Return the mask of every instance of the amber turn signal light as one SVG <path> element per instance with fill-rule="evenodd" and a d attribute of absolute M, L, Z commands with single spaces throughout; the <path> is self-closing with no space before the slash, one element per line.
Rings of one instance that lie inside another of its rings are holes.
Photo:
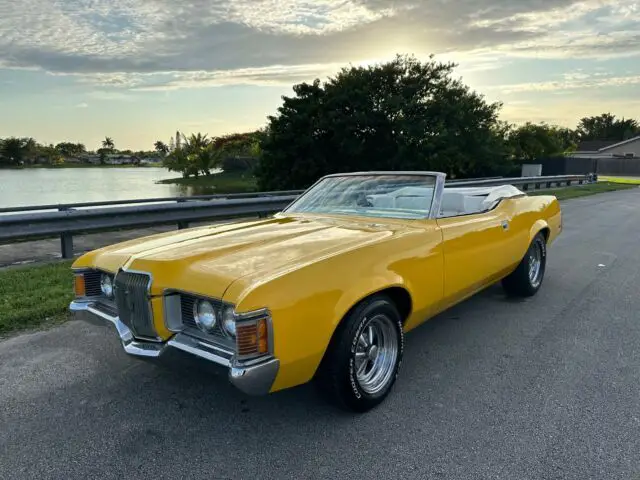
<path fill-rule="evenodd" d="M 85 279 L 83 274 L 75 274 L 74 277 L 74 291 L 76 296 L 79 297 L 84 297 L 86 294 L 86 290 Z"/>
<path fill-rule="evenodd" d="M 268 337 L 267 320 L 263 318 L 255 322 L 245 323 L 241 323 L 236 326 L 236 333 L 237 351 L 239 356 L 243 356 L 268 353 Z"/>

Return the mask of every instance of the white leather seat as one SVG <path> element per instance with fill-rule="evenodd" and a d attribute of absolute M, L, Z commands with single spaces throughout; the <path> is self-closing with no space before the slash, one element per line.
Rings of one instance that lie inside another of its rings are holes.
<path fill-rule="evenodd" d="M 441 202 L 440 212 L 439 216 L 444 217 L 452 216 L 461 215 L 465 213 L 465 196 L 459 193 L 454 192 L 450 192 L 444 191 Z"/>
<path fill-rule="evenodd" d="M 481 212 L 485 210 L 484 202 L 485 196 L 464 195 L 464 200 L 465 212 L 469 214 Z"/>

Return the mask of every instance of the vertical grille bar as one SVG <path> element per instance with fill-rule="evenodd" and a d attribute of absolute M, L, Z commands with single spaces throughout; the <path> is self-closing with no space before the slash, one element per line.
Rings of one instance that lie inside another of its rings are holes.
<path fill-rule="evenodd" d="M 100 271 L 89 271 L 84 274 L 85 282 L 85 287 L 86 295 L 90 297 L 93 296 L 98 296 L 102 295 L 102 292 L 100 283 L 102 272 Z"/>
<path fill-rule="evenodd" d="M 153 323 L 153 316 L 148 291 L 151 280 L 147 274 L 119 271 L 115 278 L 115 297 L 119 318 L 132 332 L 135 337 L 149 339 L 157 339 L 157 335 Z"/>

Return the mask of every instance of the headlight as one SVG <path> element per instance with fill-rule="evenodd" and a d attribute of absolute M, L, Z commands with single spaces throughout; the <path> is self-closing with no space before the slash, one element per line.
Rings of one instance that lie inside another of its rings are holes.
<path fill-rule="evenodd" d="M 211 332 L 215 327 L 217 323 L 217 318 L 215 309 L 211 302 L 203 300 L 199 300 L 194 305 L 194 318 L 198 327 L 205 332 Z"/>
<path fill-rule="evenodd" d="M 102 274 L 101 276 L 100 283 L 101 290 L 104 295 L 109 298 L 113 298 L 113 282 L 110 276 L 106 274 Z"/>
<path fill-rule="evenodd" d="M 225 333 L 234 338 L 235 338 L 236 334 L 236 327 L 235 314 L 232 308 L 226 308 L 223 314 L 222 321 L 222 325 Z"/>

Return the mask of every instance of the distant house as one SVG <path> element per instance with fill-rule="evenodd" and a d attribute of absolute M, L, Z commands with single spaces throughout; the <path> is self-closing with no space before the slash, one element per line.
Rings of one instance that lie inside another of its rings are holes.
<path fill-rule="evenodd" d="M 576 158 L 640 158 L 640 136 L 638 136 L 622 141 L 603 141 L 599 140 L 582 142 L 578 145 L 577 150 L 568 156 Z"/>
<path fill-rule="evenodd" d="M 162 166 L 163 162 L 163 159 L 159 157 L 147 157 L 149 158 L 144 158 L 140 160 L 141 165 L 142 164 L 156 166 Z"/>

